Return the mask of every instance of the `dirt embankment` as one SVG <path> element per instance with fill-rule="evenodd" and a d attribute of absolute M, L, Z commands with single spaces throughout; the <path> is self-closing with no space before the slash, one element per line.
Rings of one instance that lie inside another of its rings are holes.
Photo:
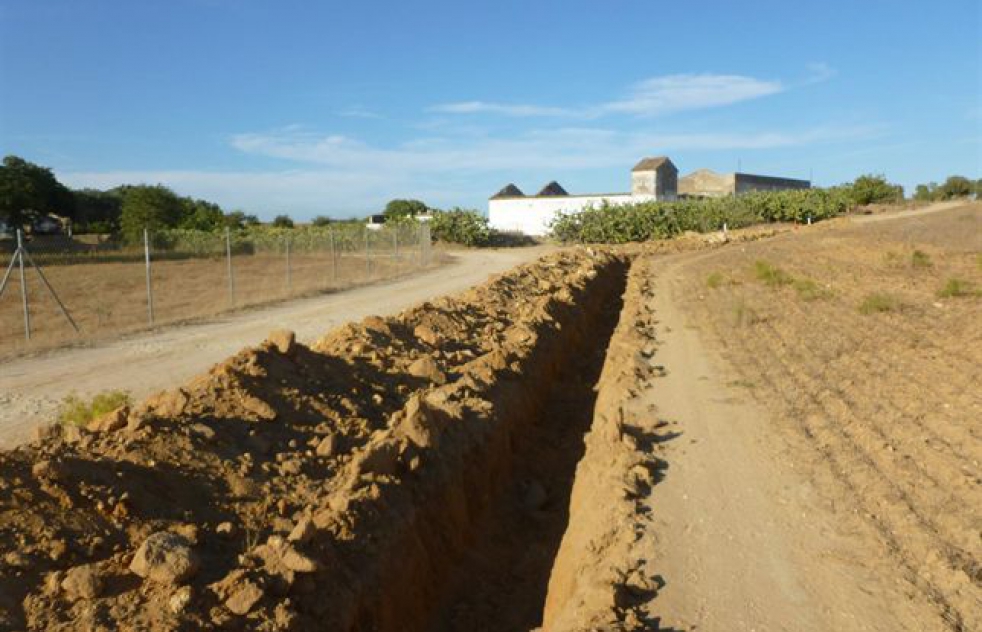
<path fill-rule="evenodd" d="M 375 317 L 336 330 L 308 348 L 284 331 L 238 354 L 185 386 L 98 421 L 93 431 L 50 426 L 36 443 L 0 455 L 0 615 L 5 628 L 35 630 L 136 630 L 207 629 L 300 630 L 528 629 L 541 623 L 548 588 L 547 624 L 551 630 L 575 629 L 562 619 L 566 609 L 624 627 L 642 625 L 625 596 L 631 557 L 621 545 L 593 553 L 577 551 L 580 542 L 601 537 L 612 524 L 593 524 L 583 505 L 615 483 L 619 495 L 605 500 L 612 521 L 629 515 L 653 472 L 617 403 L 631 385 L 647 377 L 631 350 L 646 321 L 635 295 L 646 290 L 642 277 L 631 274 L 625 316 L 615 334 L 630 261 L 622 255 L 579 249 L 549 256 L 456 297 L 439 299 L 386 319 Z M 586 460 L 573 475 L 588 430 Z M 616 341 L 610 359 L 605 352 L 612 335 Z"/>

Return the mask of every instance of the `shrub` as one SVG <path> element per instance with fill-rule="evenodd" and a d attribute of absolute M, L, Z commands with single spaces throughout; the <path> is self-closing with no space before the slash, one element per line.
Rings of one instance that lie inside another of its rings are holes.
<path fill-rule="evenodd" d="M 933 266 L 930 256 L 926 253 L 916 248 L 911 254 L 911 266 L 915 268 L 925 268 Z"/>
<path fill-rule="evenodd" d="M 559 212 L 550 225 L 554 237 L 564 242 L 595 243 L 623 243 L 667 238 L 678 235 L 686 231 L 705 232 L 720 230 L 725 223 L 730 228 L 737 228 L 765 222 L 805 222 L 810 218 L 815 221 L 831 218 L 847 211 L 852 203 L 848 193 L 839 189 L 811 189 L 771 192 L 756 192 L 733 197 L 684 200 L 672 202 L 644 202 L 615 205 L 606 203 L 577 212 Z"/>
<path fill-rule="evenodd" d="M 976 289 L 972 283 L 958 278 L 949 278 L 946 282 L 942 289 L 938 291 L 937 296 L 940 298 L 953 298 L 969 296 L 978 296 L 982 295 L 982 291 Z"/>
<path fill-rule="evenodd" d="M 115 390 L 97 393 L 91 400 L 87 401 L 72 393 L 64 398 L 59 409 L 58 418 L 59 423 L 83 427 L 93 420 L 122 406 L 132 404 L 128 392 Z"/>
<path fill-rule="evenodd" d="M 721 286 L 724 281 L 724 277 L 722 273 L 718 272 L 713 272 L 707 276 L 706 281 L 706 285 L 711 289 L 715 289 Z"/>
<path fill-rule="evenodd" d="M 891 295 L 880 293 L 871 293 L 865 297 L 858 307 L 859 312 L 865 315 L 876 313 L 895 311 L 901 307 L 900 301 L 895 297 Z"/>
<path fill-rule="evenodd" d="M 791 284 L 795 281 L 791 275 L 765 261 L 755 261 L 755 277 L 766 285 L 773 287 L 777 287 Z"/>
<path fill-rule="evenodd" d="M 827 288 L 822 286 L 813 280 L 805 278 L 806 279 L 797 279 L 793 281 L 793 286 L 799 297 L 803 300 L 810 301 L 822 299 L 830 297 L 833 293 Z"/>
<path fill-rule="evenodd" d="M 446 211 L 434 211 L 431 223 L 431 235 L 438 240 L 470 246 L 486 246 L 491 242 L 492 232 L 489 227 L 487 218 L 477 211 L 456 208 Z"/>

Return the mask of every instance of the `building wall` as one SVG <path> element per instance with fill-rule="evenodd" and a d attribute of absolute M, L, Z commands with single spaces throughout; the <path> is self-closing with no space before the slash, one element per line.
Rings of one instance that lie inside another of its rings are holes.
<path fill-rule="evenodd" d="M 678 181 L 677 171 L 667 165 L 658 172 L 657 177 L 656 195 L 657 199 L 662 200 L 671 201 L 677 199 Z"/>
<path fill-rule="evenodd" d="M 656 195 L 657 185 L 656 171 L 637 171 L 631 173 L 632 182 L 632 186 L 631 190 L 633 195 L 645 195 L 652 196 Z"/>
<path fill-rule="evenodd" d="M 700 170 L 678 179 L 678 194 L 700 197 L 721 197 L 733 194 L 735 190 L 734 174 L 721 174 L 706 170 Z"/>
<path fill-rule="evenodd" d="M 810 181 L 739 173 L 718 174 L 709 170 L 701 170 L 678 179 L 678 190 L 680 194 L 702 197 L 721 197 L 729 195 L 737 195 L 757 191 L 775 191 L 793 189 L 810 189 Z"/>
<path fill-rule="evenodd" d="M 806 189 L 810 188 L 810 182 L 803 180 L 738 173 L 736 174 L 731 174 L 735 176 L 735 194 L 741 194 L 756 191 L 771 191 L 795 189 Z"/>
<path fill-rule="evenodd" d="M 549 232 L 549 224 L 558 212 L 578 212 L 588 207 L 602 205 L 605 201 L 612 204 L 621 204 L 653 199 L 653 196 L 633 196 L 629 194 L 612 194 L 606 195 L 499 198 L 489 200 L 489 223 L 496 231 L 517 232 L 533 236 L 543 236 Z"/>

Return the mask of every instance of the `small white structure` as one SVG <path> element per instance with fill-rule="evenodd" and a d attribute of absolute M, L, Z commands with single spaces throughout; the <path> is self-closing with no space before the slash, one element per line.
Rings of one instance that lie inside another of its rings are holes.
<path fill-rule="evenodd" d="M 549 233 L 549 224 L 559 212 L 570 213 L 605 204 L 621 204 L 648 201 L 675 200 L 677 195 L 677 169 L 668 157 L 644 158 L 632 170 L 632 185 L 630 193 L 570 195 L 557 182 L 550 182 L 535 196 L 526 196 L 513 184 L 509 184 L 489 200 L 489 224 L 498 231 L 521 233 L 526 235 L 541 236 Z"/>

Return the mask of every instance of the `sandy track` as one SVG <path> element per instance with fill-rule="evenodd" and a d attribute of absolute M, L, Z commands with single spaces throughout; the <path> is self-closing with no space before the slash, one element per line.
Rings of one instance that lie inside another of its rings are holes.
<path fill-rule="evenodd" d="M 729 369 L 691 323 L 692 319 L 677 305 L 689 288 L 681 271 L 685 263 L 677 261 L 663 265 L 657 279 L 655 306 L 664 338 L 655 359 L 668 373 L 647 394 L 648 401 L 679 435 L 665 444 L 663 456 L 668 464 L 664 481 L 655 487 L 649 502 L 652 515 L 650 568 L 665 581 L 649 610 L 664 630 L 919 630 L 917 615 L 892 577 L 879 576 L 863 563 L 870 556 L 866 541 L 872 534 L 847 534 L 816 493 L 816 482 L 796 471 L 795 461 L 771 430 L 769 415 L 738 383 L 738 375 Z"/>
<path fill-rule="evenodd" d="M 651 403 L 681 434 L 665 445 L 666 477 L 654 490 L 651 503 L 654 524 L 650 568 L 665 580 L 650 609 L 667 629 L 850 630 L 969 630 L 982 620 L 978 535 L 980 438 L 978 433 L 980 344 L 977 295 L 943 299 L 936 293 L 950 277 L 982 285 L 978 257 L 982 249 L 982 206 L 962 204 L 891 217 L 898 221 L 856 221 L 665 261 L 658 276 L 657 310 L 664 338 L 655 359 L 669 372 L 649 393 Z M 857 308 L 873 292 L 895 297 L 899 306 L 883 313 L 863 313 Z M 796 280 L 769 285 L 754 275 L 756 262 L 764 260 Z M 706 285 L 711 274 L 719 284 Z"/>
<path fill-rule="evenodd" d="M 420 275 L 390 283 L 383 283 L 239 313 L 204 323 L 174 327 L 124 338 L 112 343 L 91 347 L 62 349 L 39 356 L 15 359 L 0 365 L 0 447 L 10 447 L 28 439 L 34 427 L 51 418 L 64 396 L 74 391 L 83 395 L 110 389 L 129 390 L 136 401 L 154 392 L 183 382 L 248 345 L 258 344 L 271 329 L 291 328 L 303 342 L 311 341 L 340 324 L 372 314 L 392 314 L 419 302 L 465 289 L 483 281 L 491 274 L 503 271 L 543 254 L 546 248 L 531 248 L 455 252 L 454 263 Z"/>

